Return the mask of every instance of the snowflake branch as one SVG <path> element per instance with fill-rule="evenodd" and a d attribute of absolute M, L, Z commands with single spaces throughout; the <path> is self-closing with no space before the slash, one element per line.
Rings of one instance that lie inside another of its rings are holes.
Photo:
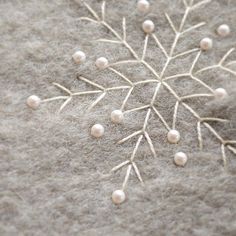
<path fill-rule="evenodd" d="M 156 42 L 158 46 L 166 57 L 167 59 L 169 57 L 166 51 L 163 46 L 160 42 L 156 35 L 153 33 L 152 36 L 155 41 Z"/>
<path fill-rule="evenodd" d="M 114 40 L 106 39 L 98 39 L 95 41 L 108 43 L 117 44 L 122 44 L 122 42 Z"/>
<path fill-rule="evenodd" d="M 234 71 L 230 69 L 223 65 L 223 64 L 231 53 L 235 50 L 235 48 L 231 48 L 222 58 L 219 62 L 218 64 L 210 66 L 205 67 L 195 72 L 195 74 L 197 74 L 214 68 L 219 68 L 230 73 L 234 75 L 236 75 L 236 71 Z"/>
<path fill-rule="evenodd" d="M 88 84 L 92 85 L 92 86 L 100 89 L 104 91 L 106 89 L 104 87 L 92 81 L 91 81 L 84 77 L 80 76 L 77 77 L 77 78 L 82 81 L 83 81 Z"/>
<path fill-rule="evenodd" d="M 197 129 L 198 137 L 199 147 L 201 151 L 203 148 L 203 143 L 201 129 L 201 121 L 198 121 L 197 124 Z"/>
<path fill-rule="evenodd" d="M 99 23 L 99 22 L 95 20 L 88 17 L 81 17 L 78 19 L 88 21 L 94 23 Z"/>
<path fill-rule="evenodd" d="M 89 111 L 94 107 L 105 97 L 106 93 L 105 91 L 104 93 L 103 93 L 89 106 L 88 111 Z"/>
<path fill-rule="evenodd" d="M 48 102 L 58 100 L 66 100 L 70 97 L 68 96 L 59 96 L 50 98 L 46 99 L 43 99 L 42 102 Z"/>
<path fill-rule="evenodd" d="M 123 41 L 126 41 L 126 20 L 124 16 L 122 24 L 123 30 Z"/>
<path fill-rule="evenodd" d="M 101 7 L 102 13 L 102 21 L 106 20 L 105 19 L 105 13 L 106 3 L 104 0 Z"/>
<path fill-rule="evenodd" d="M 179 101 L 177 101 L 174 108 L 173 119 L 172 125 L 172 129 L 175 129 L 176 124 L 177 116 L 179 105 Z"/>
<path fill-rule="evenodd" d="M 167 13 L 165 13 L 166 19 L 167 17 L 168 22 L 175 34 L 177 34 L 177 31 L 173 23 L 173 22 Z"/>
<path fill-rule="evenodd" d="M 188 95 L 186 96 L 180 97 L 181 101 L 188 99 L 194 98 L 205 97 L 212 97 L 215 95 L 211 94 L 190 94 L 192 95 Z"/>
<path fill-rule="evenodd" d="M 72 95 L 71 91 L 58 83 L 53 83 L 53 85 L 57 87 L 68 94 L 69 95 L 71 96 Z"/>
<path fill-rule="evenodd" d="M 142 185 L 143 183 L 143 181 L 141 175 L 137 166 L 134 161 L 133 163 L 132 161 L 132 165 L 136 174 L 137 177 L 141 183 Z"/>
<path fill-rule="evenodd" d="M 193 53 L 194 52 L 199 51 L 199 49 L 197 48 L 193 48 L 195 49 L 188 50 L 179 54 L 176 55 L 171 58 L 174 59 L 175 59 L 182 56 Z"/>
<path fill-rule="evenodd" d="M 147 133 L 145 130 L 144 135 L 149 145 L 151 151 L 155 158 L 156 156 L 157 158 L 156 152 L 151 139 L 148 133 Z"/>
<path fill-rule="evenodd" d="M 134 60 L 125 60 L 121 61 L 118 61 L 110 64 L 109 67 L 112 66 L 124 64 L 139 63 L 140 63 L 140 61 Z"/>
<path fill-rule="evenodd" d="M 116 74 L 126 82 L 130 85 L 133 86 L 134 85 L 132 81 L 127 77 L 117 70 L 111 67 L 109 67 L 109 70 L 115 73 Z"/>
<path fill-rule="evenodd" d="M 122 185 L 122 190 L 124 190 L 128 182 L 129 177 L 131 172 L 132 167 L 131 163 L 129 166 L 128 164 L 126 175 L 124 181 Z"/>
<path fill-rule="evenodd" d="M 171 129 L 163 117 L 158 111 L 155 107 L 152 107 L 153 110 L 159 118 L 164 125 L 168 131 L 171 130 Z"/>
<path fill-rule="evenodd" d="M 140 144 L 143 137 L 143 135 L 140 135 L 137 141 L 134 149 L 131 156 L 130 160 L 132 163 L 134 159 Z"/>
<path fill-rule="evenodd" d="M 211 2 L 211 0 L 204 0 L 202 1 L 198 3 L 197 3 L 191 7 L 191 11 L 195 10 L 200 7 Z"/>
<path fill-rule="evenodd" d="M 134 137 L 144 132 L 142 130 L 138 130 L 140 131 L 137 131 L 128 136 L 117 142 L 119 144 L 121 144 L 125 142 L 133 137 Z"/>
<path fill-rule="evenodd" d="M 111 169 L 111 172 L 114 172 L 118 170 L 124 166 L 130 163 L 130 160 L 127 160 L 125 161 Z"/>
<path fill-rule="evenodd" d="M 198 28 L 201 27 L 206 24 L 205 22 L 201 22 L 197 24 L 193 26 L 192 26 L 189 28 L 185 30 L 181 33 L 182 35 L 193 30 Z"/>
<path fill-rule="evenodd" d="M 150 108 L 150 105 L 144 105 L 146 106 L 142 106 L 128 110 L 127 110 L 122 113 L 130 113 L 136 111 L 144 110 L 145 109 Z"/>
<path fill-rule="evenodd" d="M 61 106 L 58 112 L 59 114 L 61 112 L 72 99 L 72 97 L 69 97 Z"/>
<path fill-rule="evenodd" d="M 133 86 L 132 89 L 131 87 L 127 94 L 124 100 L 120 109 L 121 110 L 123 111 L 128 100 L 134 88 Z"/>
<path fill-rule="evenodd" d="M 94 18 L 98 21 L 100 21 L 100 19 L 96 12 L 85 2 L 83 2 L 83 3 L 91 14 L 93 14 L 91 15 L 95 17 Z"/>
<path fill-rule="evenodd" d="M 144 43 L 143 51 L 141 60 L 144 60 L 145 59 L 148 42 L 149 37 L 148 33 L 145 38 Z"/>

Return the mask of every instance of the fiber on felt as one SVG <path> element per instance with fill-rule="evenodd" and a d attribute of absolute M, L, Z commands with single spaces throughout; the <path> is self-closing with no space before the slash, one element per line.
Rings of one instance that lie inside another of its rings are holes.
<path fill-rule="evenodd" d="M 38 111 L 31 111 L 25 104 L 26 98 L 33 93 L 43 98 L 62 93 L 52 86 L 52 82 L 58 82 L 73 90 L 83 90 L 88 87 L 76 80 L 76 72 L 108 86 L 121 83 L 118 77 L 109 72 L 99 72 L 94 65 L 96 58 L 104 56 L 111 62 L 121 58 L 129 58 L 129 53 L 124 48 L 98 43 L 92 40 L 109 35 L 97 25 L 78 21 L 79 16 L 88 16 L 88 12 L 78 1 L 66 0 L 26 0 L 18 1 L 10 0 L 0 2 L 1 61 L 0 66 L 0 88 L 1 92 L 0 125 L 0 174 L 0 235 L 104 235 L 192 235 L 235 235 L 236 195 L 236 167 L 235 158 L 228 153 L 229 161 L 228 171 L 223 170 L 219 144 L 207 131 L 203 129 L 204 145 L 204 152 L 198 152 L 195 120 L 182 109 L 177 125 L 183 138 L 179 147 L 166 143 L 166 131 L 157 119 L 151 118 L 150 131 L 159 157 L 153 158 L 145 142 L 140 146 L 137 163 L 145 182 L 145 187 L 141 186 L 136 179 L 131 177 L 127 191 L 128 201 L 123 205 L 114 207 L 110 198 L 112 191 L 120 187 L 124 174 L 124 170 L 113 175 L 109 174 L 110 169 L 127 158 L 135 143 L 135 139 L 121 146 L 114 143 L 139 128 L 143 121 L 145 113 L 129 115 L 123 125 L 115 125 L 110 122 L 110 112 L 120 107 L 121 98 L 124 94 L 114 93 L 107 97 L 90 113 L 83 113 L 95 97 L 91 96 L 76 99 L 59 115 L 55 114 L 61 104 L 58 102 L 42 105 Z M 198 64 L 199 68 L 217 62 L 228 49 L 235 46 L 236 30 L 236 5 L 234 1 L 224 0 L 216 0 L 199 11 L 193 12 L 187 22 L 189 26 L 200 21 L 206 21 L 208 25 L 180 40 L 177 52 L 196 47 L 204 36 L 213 37 L 215 49 L 203 54 Z M 122 1 L 108 0 L 107 18 L 116 29 L 120 30 L 123 15 L 127 16 L 127 39 L 140 54 L 142 50 L 143 34 L 141 28 L 143 19 L 149 18 L 155 22 L 156 32 L 164 46 L 169 48 L 173 35 L 167 24 L 163 12 L 168 12 L 178 24 L 183 12 L 181 1 L 166 0 L 152 1 L 152 10 L 147 17 L 143 17 L 135 11 L 136 1 Z M 235 126 L 236 122 L 236 88 L 235 77 L 219 70 L 205 72 L 200 78 L 213 87 L 224 87 L 231 96 L 222 104 L 213 101 L 200 108 L 198 99 L 191 102 L 202 114 L 231 119 L 231 124 L 212 124 L 225 138 L 236 138 Z M 162 115 L 170 122 L 173 109 L 174 99 L 161 91 L 158 102 Z M 129 102 L 134 106 L 150 100 L 149 94 L 153 92 L 153 86 L 145 86 L 145 91 L 141 85 Z M 129 68 L 119 67 L 123 72 L 135 81 L 142 78 L 151 76 L 144 68 L 131 65 Z M 163 65 L 163 57 L 157 56 L 152 61 L 153 55 L 161 55 L 152 41 L 149 45 L 147 58 L 158 71 Z M 173 154 L 177 151 L 185 151 L 188 155 L 188 162 L 185 168 L 177 168 L 173 163 Z M 94 123 L 104 124 L 106 132 L 103 139 L 97 140 L 90 137 L 89 130 Z M 199 86 L 187 80 L 172 82 L 179 93 L 184 92 L 183 88 L 188 88 L 188 92 L 199 91 Z M 71 55 L 78 49 L 85 51 L 88 59 L 84 64 L 79 66 L 72 62 Z M 217 36 L 214 31 L 222 22 L 231 26 L 231 35 L 223 39 Z M 174 63 L 170 69 L 169 74 L 182 71 L 192 60 L 191 54 L 181 62 Z M 100 10 L 101 1 L 88 0 L 96 10 Z M 236 56 L 234 52 L 229 58 L 235 60 Z"/>

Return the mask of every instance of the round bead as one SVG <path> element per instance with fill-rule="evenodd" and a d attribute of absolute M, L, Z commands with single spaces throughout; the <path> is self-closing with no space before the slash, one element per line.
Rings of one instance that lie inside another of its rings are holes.
<path fill-rule="evenodd" d="M 150 3 L 146 0 L 139 0 L 137 4 L 137 7 L 139 11 L 144 13 L 148 11 L 150 7 Z"/>
<path fill-rule="evenodd" d="M 169 142 L 174 144 L 178 143 L 178 142 L 180 139 L 180 133 L 176 130 L 170 130 L 167 135 L 167 138 Z"/>
<path fill-rule="evenodd" d="M 203 38 L 200 42 L 200 47 L 201 49 L 206 51 L 211 49 L 213 47 L 213 43 L 212 39 L 208 38 Z"/>
<path fill-rule="evenodd" d="M 118 123 L 116 124 L 122 123 L 122 122 L 124 118 L 123 112 L 120 110 L 116 110 L 112 111 L 111 115 L 111 119 L 113 123 Z"/>
<path fill-rule="evenodd" d="M 174 156 L 174 161 L 177 166 L 184 166 L 186 164 L 187 160 L 188 159 L 186 154 L 182 152 L 177 152 Z"/>
<path fill-rule="evenodd" d="M 114 204 L 120 204 L 124 202 L 126 197 L 124 191 L 122 190 L 115 190 L 112 194 L 112 200 Z"/>
<path fill-rule="evenodd" d="M 104 135 L 104 127 L 103 126 L 99 124 L 96 124 L 92 126 L 91 131 L 91 135 L 94 137 L 98 138 Z"/>
<path fill-rule="evenodd" d="M 72 56 L 73 60 L 76 62 L 75 63 L 79 64 L 83 63 L 86 59 L 86 57 L 85 53 L 81 51 L 79 51 L 75 52 Z"/>
<path fill-rule="evenodd" d="M 223 88 L 217 88 L 216 90 L 215 88 L 214 94 L 217 99 L 222 99 L 226 98 L 228 94 L 227 95 L 227 91 Z"/>
<path fill-rule="evenodd" d="M 41 102 L 41 100 L 38 96 L 34 95 L 30 95 L 32 96 L 28 97 L 27 101 L 27 105 L 31 108 L 33 109 L 37 109 L 39 106 Z"/>
<path fill-rule="evenodd" d="M 228 25 L 224 24 L 221 25 L 217 28 L 217 32 L 219 36 L 225 37 L 229 35 L 230 33 L 230 27 Z"/>
<path fill-rule="evenodd" d="M 101 57 L 97 59 L 95 63 L 98 68 L 100 69 L 104 69 L 108 64 L 108 60 L 104 57 Z"/>
<path fill-rule="evenodd" d="M 144 32 L 150 34 L 148 33 L 152 33 L 153 32 L 155 27 L 154 23 L 150 20 L 147 20 L 143 22 L 142 27 Z"/>

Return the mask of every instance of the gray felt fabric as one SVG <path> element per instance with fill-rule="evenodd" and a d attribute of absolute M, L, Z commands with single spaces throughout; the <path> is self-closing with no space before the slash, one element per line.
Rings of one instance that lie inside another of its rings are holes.
<path fill-rule="evenodd" d="M 125 174 L 125 168 L 113 174 L 108 174 L 112 168 L 128 158 L 132 152 L 137 139 L 132 139 L 123 145 L 117 145 L 116 141 L 141 128 L 146 112 L 139 112 L 126 116 L 124 125 L 115 125 L 110 122 L 110 112 L 120 107 L 125 91 L 117 91 L 109 94 L 90 113 L 84 112 L 97 96 L 87 96 L 75 98 L 59 116 L 57 111 L 61 105 L 60 101 L 43 104 L 39 110 L 33 111 L 26 106 L 25 101 L 30 94 L 37 94 L 41 99 L 64 94 L 53 86 L 52 82 L 60 83 L 73 91 L 84 91 L 92 88 L 75 79 L 78 73 L 105 86 L 125 85 L 119 77 L 108 71 L 98 71 L 93 64 L 98 56 L 105 56 L 112 62 L 122 59 L 131 59 L 130 53 L 121 46 L 94 42 L 99 38 L 113 38 L 109 32 L 96 24 L 79 21 L 80 16 L 90 16 L 87 10 L 79 1 L 67 0 L 0 0 L 0 92 L 1 96 L 0 115 L 0 235 L 83 235 L 87 236 L 176 235 L 232 235 L 236 235 L 236 165 L 235 156 L 226 149 L 228 164 L 226 171 L 223 166 L 219 143 L 210 132 L 203 128 L 204 148 L 201 153 L 198 148 L 196 126 L 196 120 L 182 107 L 178 117 L 177 127 L 181 132 L 181 142 L 177 145 L 169 145 L 166 140 L 166 130 L 152 113 L 148 129 L 157 153 L 157 158 L 153 157 L 146 142 L 142 142 L 136 157 L 136 161 L 145 183 L 143 188 L 133 173 L 126 189 L 127 201 L 119 206 L 113 205 L 110 198 L 112 191 L 121 187 Z M 188 34 L 179 43 L 176 52 L 184 51 L 198 46 L 200 39 L 206 36 L 212 37 L 214 41 L 214 49 L 201 56 L 197 65 L 198 69 L 218 62 L 225 52 L 236 45 L 236 0 L 213 0 L 211 3 L 191 13 L 186 23 L 187 27 L 206 20 L 207 25 Z M 127 39 L 140 56 L 145 35 L 139 27 L 145 18 L 152 19 L 156 25 L 156 33 L 165 48 L 169 48 L 173 39 L 173 34 L 164 16 L 164 12 L 168 12 L 177 26 L 184 12 L 181 0 L 151 0 L 152 10 L 146 17 L 136 11 L 136 1 L 120 0 L 109 0 L 107 8 L 107 20 L 120 33 L 123 15 L 127 17 Z M 235 102 L 236 78 L 231 74 L 217 69 L 204 72 L 199 77 L 213 88 L 223 87 L 229 92 L 230 97 L 221 103 L 211 100 L 193 99 L 188 103 L 203 116 L 213 116 L 232 120 L 228 124 L 210 123 L 225 139 L 236 139 L 236 106 Z M 159 94 L 157 104 L 164 118 L 171 124 L 175 99 L 163 89 Z M 130 98 L 127 109 L 149 103 L 154 87 L 146 85 L 138 88 Z M 185 78 L 172 82 L 172 86 L 182 95 L 192 93 L 207 92 L 199 85 Z M 133 65 L 116 67 L 134 81 L 153 76 L 144 67 Z M 150 40 L 146 58 L 158 72 L 163 65 L 164 58 L 154 41 Z M 191 54 L 174 62 L 170 67 L 166 74 L 181 73 L 191 65 L 195 54 Z M 189 160 L 185 168 L 177 168 L 173 163 L 173 154 L 180 149 L 188 154 Z M 102 123 L 105 128 L 105 136 L 97 141 L 89 135 L 90 127 L 95 123 Z M 224 40 L 215 34 L 216 27 L 224 22 L 231 26 L 232 34 Z M 78 48 L 87 53 L 87 62 L 80 66 L 72 62 L 71 56 Z M 99 13 L 102 0 L 87 0 Z M 236 60 L 234 51 L 226 61 Z M 229 68 L 236 70 L 235 64 Z"/>

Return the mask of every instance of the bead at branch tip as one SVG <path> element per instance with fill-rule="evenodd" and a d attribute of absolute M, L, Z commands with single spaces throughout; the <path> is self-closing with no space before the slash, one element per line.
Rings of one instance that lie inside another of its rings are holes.
<path fill-rule="evenodd" d="M 115 123 L 119 124 L 123 122 L 124 116 L 123 112 L 120 110 L 115 110 L 113 111 L 112 111 L 111 115 L 111 119 L 113 123 Z"/>
<path fill-rule="evenodd" d="M 96 124 L 92 126 L 91 131 L 91 135 L 96 138 L 99 138 L 103 136 L 104 134 L 104 127 L 100 124 Z"/>
<path fill-rule="evenodd" d="M 26 102 L 29 107 L 33 109 L 37 109 L 39 106 L 41 102 L 41 100 L 38 96 L 34 95 L 30 95 L 32 96 L 28 97 L 27 102 Z"/>
<path fill-rule="evenodd" d="M 223 99 L 227 97 L 228 95 L 227 91 L 223 88 L 217 88 L 217 90 L 216 88 L 214 92 L 215 98 L 219 99 Z"/>
<path fill-rule="evenodd" d="M 173 129 L 174 130 L 170 130 L 167 135 L 167 138 L 170 143 L 174 144 L 178 143 L 178 142 L 180 139 L 180 133 L 178 131 Z"/>
<path fill-rule="evenodd" d="M 85 53 L 81 51 L 79 51 L 75 52 L 72 56 L 73 60 L 76 62 L 75 63 L 79 64 L 83 63 L 86 59 L 86 57 Z"/>
<path fill-rule="evenodd" d="M 231 30 L 230 31 L 230 27 L 226 24 L 224 24 L 220 25 L 217 29 L 217 32 L 219 36 L 224 37 L 228 36 L 229 35 Z"/>
<path fill-rule="evenodd" d="M 137 7 L 140 12 L 145 13 L 149 10 L 150 6 L 150 3 L 146 0 L 139 0 L 137 4 Z"/>
<path fill-rule="evenodd" d="M 112 200 L 114 204 L 120 204 L 124 202 L 126 198 L 125 194 L 123 190 L 115 190 L 112 194 Z"/>
<path fill-rule="evenodd" d="M 106 67 L 107 67 L 108 63 L 108 61 L 105 57 L 101 57 L 97 59 L 95 63 L 95 65 L 98 67 L 96 68 L 103 69 Z"/>
<path fill-rule="evenodd" d="M 208 38 L 203 38 L 200 42 L 200 48 L 205 51 L 212 49 L 213 45 L 213 43 L 212 39 Z"/>
<path fill-rule="evenodd" d="M 154 21 L 148 20 L 147 20 L 143 22 L 142 27 L 144 32 L 148 34 L 152 33 L 154 30 L 155 26 L 153 22 Z"/>
<path fill-rule="evenodd" d="M 185 166 L 185 163 L 186 165 L 188 159 L 186 154 L 182 152 L 177 152 L 174 156 L 174 161 L 177 166 L 183 166 L 181 167 Z"/>

